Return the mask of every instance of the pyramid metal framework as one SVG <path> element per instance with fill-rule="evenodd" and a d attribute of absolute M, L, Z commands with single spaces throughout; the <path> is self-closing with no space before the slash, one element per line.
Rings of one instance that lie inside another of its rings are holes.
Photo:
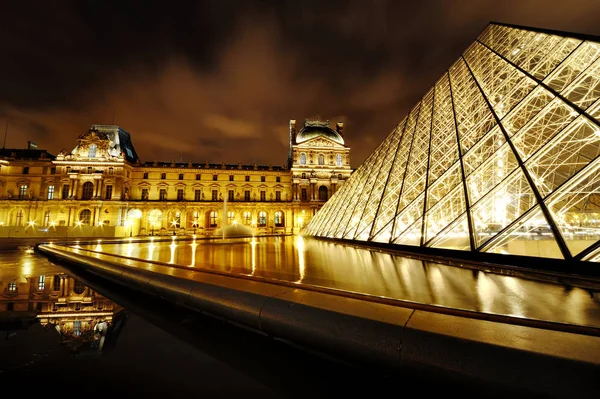
<path fill-rule="evenodd" d="M 311 236 L 392 244 L 588 261 L 600 261 L 600 40 L 594 37 L 494 23 L 490 23 L 485 29 L 331 199 L 327 202 L 302 232 Z"/>

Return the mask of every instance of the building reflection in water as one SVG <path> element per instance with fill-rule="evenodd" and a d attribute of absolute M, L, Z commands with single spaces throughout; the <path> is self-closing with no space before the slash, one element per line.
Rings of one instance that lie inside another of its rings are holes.
<path fill-rule="evenodd" d="M 88 287 L 78 280 L 58 270 L 51 274 L 31 275 L 32 260 L 23 260 L 20 273 L 1 273 L 0 278 L 0 330 L 4 330 L 6 339 L 38 322 L 46 329 L 55 331 L 60 337 L 60 343 L 76 357 L 92 357 L 100 355 L 115 345 L 118 336 L 126 321 L 126 314 L 123 308 Z"/>

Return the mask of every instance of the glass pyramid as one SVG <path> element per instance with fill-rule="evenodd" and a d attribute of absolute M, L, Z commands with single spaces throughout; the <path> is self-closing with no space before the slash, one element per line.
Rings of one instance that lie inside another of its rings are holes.
<path fill-rule="evenodd" d="M 491 23 L 439 79 L 389 135 L 313 218 L 302 233 L 312 236 L 393 244 L 566 259 L 600 260 L 600 46 L 599 38 Z"/>

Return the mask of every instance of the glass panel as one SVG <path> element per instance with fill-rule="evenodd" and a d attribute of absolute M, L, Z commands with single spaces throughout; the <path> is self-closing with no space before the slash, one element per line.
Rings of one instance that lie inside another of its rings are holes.
<path fill-rule="evenodd" d="M 584 71 L 565 91 L 564 95 L 570 100 L 585 110 L 600 97 L 600 59 L 597 59 L 595 63 L 589 68 Z"/>
<path fill-rule="evenodd" d="M 454 166 L 453 166 L 439 179 L 429 188 L 427 196 L 427 210 L 433 206 L 452 189 L 458 184 L 462 182 L 462 174 L 460 168 L 460 163 L 456 162 Z"/>
<path fill-rule="evenodd" d="M 546 196 L 598 156 L 599 152 L 600 130 L 585 117 L 581 116 L 549 143 L 538 153 L 525 163 L 542 197 Z"/>
<path fill-rule="evenodd" d="M 465 58 L 486 96 L 500 119 L 503 117 L 538 84 L 519 70 L 489 50 L 479 43 L 474 43 L 465 53 Z"/>
<path fill-rule="evenodd" d="M 544 108 L 554 97 L 549 91 L 541 87 L 537 87 L 517 106 L 501 121 L 501 122 L 510 138 L 516 133 L 528 122 Z"/>
<path fill-rule="evenodd" d="M 474 235 L 476 246 L 479 247 L 493 237 L 499 232 L 528 210 L 535 205 L 535 198 L 527 181 L 521 170 L 517 169 L 514 173 L 491 192 L 484 197 L 471 209 L 475 231 Z"/>
<path fill-rule="evenodd" d="M 489 132 L 483 139 L 468 151 L 462 158 L 466 177 L 470 174 L 485 161 L 505 143 L 505 140 L 500 128 L 497 126 Z"/>
<path fill-rule="evenodd" d="M 556 98 L 511 139 L 524 162 L 529 157 L 534 153 L 553 136 L 559 132 L 571 122 L 579 114 L 573 110 L 561 100 Z"/>
<path fill-rule="evenodd" d="M 529 70 L 533 76 L 540 80 L 545 79 L 547 75 L 553 71 L 556 67 L 559 64 L 574 51 L 581 42 L 580 40 L 569 38 L 562 39 L 556 46 L 549 46 L 546 52 L 546 48 L 540 48 L 540 52 L 533 57 L 537 58 L 532 67 L 533 68 Z M 548 44 L 554 44 L 552 41 Z"/>
<path fill-rule="evenodd" d="M 472 174 L 467 179 L 467 187 L 469 195 L 469 200 L 471 205 L 476 203 L 480 198 L 484 196 L 518 167 L 518 164 L 514 155 L 508 144 L 504 144 L 497 152 L 487 158 L 487 160 Z"/>
<path fill-rule="evenodd" d="M 418 246 L 420 245 L 421 235 L 422 220 L 421 218 L 416 222 L 401 235 L 396 239 L 392 242 L 395 244 L 409 245 Z"/>
<path fill-rule="evenodd" d="M 422 216 L 423 210 L 423 205 L 424 195 L 421 195 L 411 204 L 402 212 L 396 216 L 393 231 L 393 240 L 397 237 L 416 220 Z"/>
<path fill-rule="evenodd" d="M 562 254 L 551 229 L 544 217 L 540 207 L 536 206 L 521 219 L 502 233 L 485 247 L 485 252 L 549 258 L 563 258 Z"/>
<path fill-rule="evenodd" d="M 597 101 L 596 101 L 594 105 L 593 105 L 587 110 L 588 114 L 597 120 L 600 120 L 600 100 L 599 100 Z"/>
<path fill-rule="evenodd" d="M 435 89 L 434 112 L 432 131 L 430 155 L 428 184 L 430 185 L 452 165 L 458 158 L 457 138 L 452 107 L 452 100 L 450 95 L 448 75 L 444 74 L 442 78 L 438 82 Z"/>
<path fill-rule="evenodd" d="M 563 91 L 579 74 L 593 63 L 600 53 L 600 44 L 591 42 L 584 42 L 567 58 L 558 66 L 556 70 L 549 75 L 544 81 L 544 82 L 553 89 L 559 92 Z"/>
<path fill-rule="evenodd" d="M 404 132 L 401 143 L 390 172 L 390 176 L 388 180 L 374 224 L 372 235 L 377 235 L 380 229 L 386 225 L 390 225 L 396 213 L 399 196 L 401 191 L 405 173 L 414 131 L 416 126 L 416 121 L 420 106 L 418 105 L 410 113 Z"/>
<path fill-rule="evenodd" d="M 460 214 L 464 213 L 466 208 L 463 185 L 461 183 L 445 197 L 435 205 L 436 206 L 429 210 L 426 215 L 426 224 L 425 241 L 429 241 L 443 229 L 456 219 Z"/>
<path fill-rule="evenodd" d="M 461 146 L 461 151 L 464 153 L 491 129 L 496 125 L 495 120 L 486 102 L 462 59 L 459 59 L 450 69 L 450 75 L 452 94 L 454 103 L 454 107 Z"/>
<path fill-rule="evenodd" d="M 436 248 L 442 248 L 462 250 L 470 250 L 469 231 L 466 212 L 447 228 L 435 237 L 435 238 L 428 246 Z"/>
<path fill-rule="evenodd" d="M 389 243 L 391 239 L 392 234 L 392 230 L 393 224 L 391 220 L 387 225 L 382 228 L 377 234 L 372 237 L 372 241 L 385 243 Z"/>
<path fill-rule="evenodd" d="M 403 129 L 404 126 L 399 126 L 391 136 L 386 139 L 386 143 L 388 143 L 388 148 L 385 156 L 381 156 L 381 164 L 375 167 L 378 172 L 372 187 L 367 194 L 369 196 L 364 196 L 365 200 L 364 210 L 358 221 L 358 223 L 350 226 L 350 230 L 343 237 L 351 239 L 356 238 L 361 240 L 365 240 L 369 238 L 370 233 L 375 216 L 379 206 L 383 191 L 387 182 L 393 161 L 399 148 L 399 143 L 402 137 Z"/>
<path fill-rule="evenodd" d="M 596 160 L 585 168 L 577 175 L 553 193 L 545 202 L 570 251 L 574 256 L 600 239 L 600 162 Z"/>

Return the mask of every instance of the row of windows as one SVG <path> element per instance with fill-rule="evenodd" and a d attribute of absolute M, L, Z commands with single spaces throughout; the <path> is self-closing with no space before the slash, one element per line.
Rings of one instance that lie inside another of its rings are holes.
<path fill-rule="evenodd" d="M 204 195 L 202 190 L 194 190 L 194 201 L 201 201 L 205 200 Z M 211 190 L 211 201 L 218 201 L 222 200 L 218 190 Z M 159 189 L 159 200 L 164 201 L 168 200 L 167 189 Z M 227 200 L 231 202 L 237 201 L 241 198 L 235 198 L 235 190 L 228 190 Z M 181 189 L 177 189 L 177 201 L 181 201 L 185 200 L 185 190 Z M 142 189 L 141 198 L 143 200 L 149 200 L 149 189 L 145 188 Z M 243 200 L 248 201 L 254 200 L 257 198 L 251 199 L 251 190 L 245 190 Z M 260 201 L 267 201 L 266 191 L 260 191 Z M 276 191 L 274 200 L 278 202 L 281 201 L 281 191 Z"/>
<path fill-rule="evenodd" d="M 213 181 L 217 181 L 219 176 L 218 174 L 214 174 L 213 173 L 212 178 Z M 143 179 L 148 179 L 149 177 L 149 172 L 144 172 L 143 177 Z M 177 176 L 179 180 L 184 180 L 184 175 L 185 174 L 181 173 Z M 166 173 L 162 172 L 160 178 L 163 180 L 167 179 L 166 178 Z M 250 182 L 250 177 L 251 176 L 248 175 L 244 176 L 246 182 Z M 195 177 L 196 180 L 201 180 L 201 174 L 196 174 Z M 265 182 L 266 180 L 266 176 L 262 175 L 264 176 L 259 177 L 261 178 L 260 182 Z M 234 176 L 236 175 L 229 175 L 229 181 L 234 181 Z M 281 182 L 281 178 L 280 176 L 276 176 L 276 182 Z"/>
<path fill-rule="evenodd" d="M 300 153 L 300 158 L 299 162 L 302 166 L 307 164 L 307 157 L 306 153 Z M 336 158 L 335 163 L 336 166 L 342 166 L 342 155 L 340 154 L 336 154 Z M 325 158 L 323 154 L 318 154 L 318 165 L 325 165 Z"/>

